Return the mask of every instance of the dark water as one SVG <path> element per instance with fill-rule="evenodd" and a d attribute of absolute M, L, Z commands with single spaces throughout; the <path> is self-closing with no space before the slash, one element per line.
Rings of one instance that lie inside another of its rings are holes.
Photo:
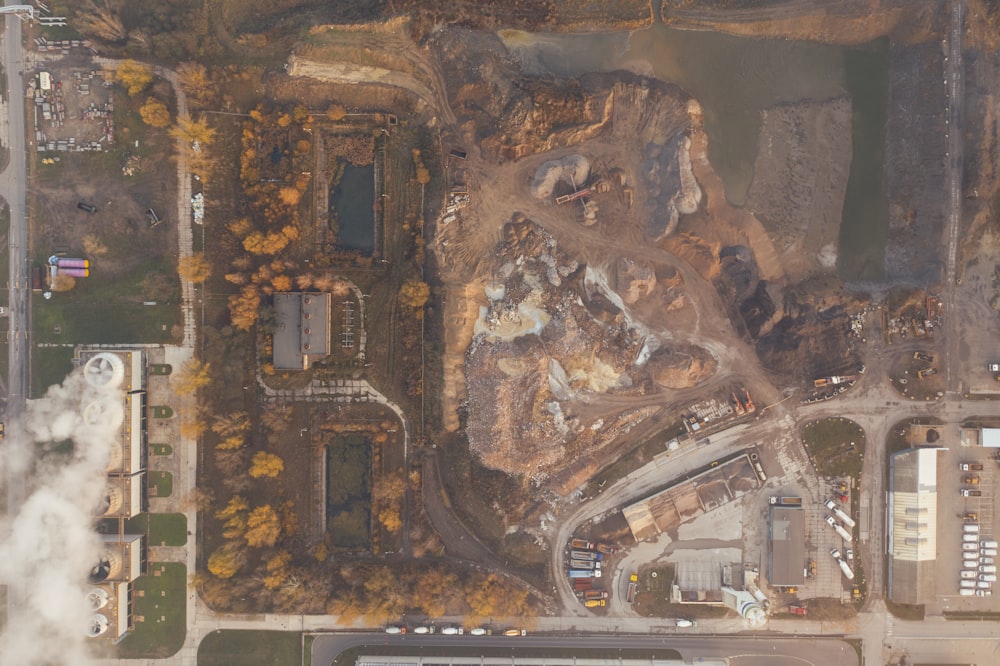
<path fill-rule="evenodd" d="M 375 192 L 374 175 L 374 165 L 359 167 L 346 163 L 343 175 L 339 183 L 330 193 L 330 208 L 336 212 L 338 228 L 338 246 L 344 249 L 357 251 L 366 255 L 373 254 L 375 239 L 375 219 L 373 209 Z"/>
<path fill-rule="evenodd" d="M 327 528 L 329 539 L 334 546 L 345 548 L 367 548 L 370 542 L 371 498 L 371 444 L 368 438 L 362 435 L 350 435 L 335 438 L 327 447 Z"/>
<path fill-rule="evenodd" d="M 884 171 L 884 154 L 887 93 L 888 49 L 884 45 L 862 49 L 775 39 L 751 39 L 714 32 L 677 30 L 658 23 L 649 28 L 628 33 L 542 35 L 507 30 L 500 34 L 529 73 L 575 76 L 594 71 L 631 70 L 679 85 L 701 103 L 711 164 L 724 183 L 727 198 L 733 205 L 742 205 L 752 180 L 760 126 L 760 111 L 778 104 L 804 100 L 823 101 L 846 95 L 853 96 L 853 158 L 841 232 L 842 253 L 838 265 L 841 276 L 848 280 L 876 279 L 881 275 L 888 225 Z"/>

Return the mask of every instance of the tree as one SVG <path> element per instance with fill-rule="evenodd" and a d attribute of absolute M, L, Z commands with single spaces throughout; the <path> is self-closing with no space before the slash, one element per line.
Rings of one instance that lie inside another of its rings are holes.
<path fill-rule="evenodd" d="M 409 280 L 402 285 L 399 292 L 400 303 L 406 307 L 415 310 L 419 310 L 423 308 L 429 298 L 430 293 L 429 286 L 421 280 Z"/>
<path fill-rule="evenodd" d="M 212 431 L 221 436 L 225 437 L 242 434 L 248 431 L 251 426 L 249 415 L 246 411 L 240 411 L 229 414 L 215 416 L 215 421 L 212 426 Z"/>
<path fill-rule="evenodd" d="M 175 392 L 180 395 L 192 395 L 196 393 L 198 389 L 205 387 L 211 382 L 210 364 L 201 362 L 197 359 L 193 358 L 184 363 L 179 371 L 171 376 L 171 383 Z"/>
<path fill-rule="evenodd" d="M 263 580 L 265 588 L 271 590 L 276 589 L 282 585 L 288 577 L 289 573 L 289 565 L 291 561 L 291 556 L 289 551 L 281 550 L 267 561 L 265 568 L 268 574 Z"/>
<path fill-rule="evenodd" d="M 199 148 L 203 148 L 211 144 L 214 140 L 216 136 L 216 132 L 213 128 L 209 127 L 206 118 L 201 118 L 195 120 L 187 116 L 182 117 L 178 117 L 177 125 L 171 129 L 171 134 L 174 138 L 182 140 L 188 144 L 198 144 Z"/>
<path fill-rule="evenodd" d="M 177 73 L 182 90 L 193 100 L 203 105 L 214 96 L 215 88 L 212 83 L 205 66 L 195 62 L 184 62 L 177 66 Z"/>
<path fill-rule="evenodd" d="M 271 547 L 276 543 L 281 533 L 281 523 L 277 512 L 269 505 L 261 505 L 252 510 L 247 519 L 247 530 L 244 537 L 248 545 L 252 547 Z"/>
<path fill-rule="evenodd" d="M 74 10 L 74 17 L 73 26 L 81 32 L 111 43 L 124 42 L 127 37 L 127 32 L 118 14 L 120 10 L 120 3 L 109 0 L 85 0 Z"/>
<path fill-rule="evenodd" d="M 244 446 L 245 442 L 241 435 L 232 435 L 227 437 L 216 445 L 216 449 L 223 451 L 227 451 L 238 450 Z"/>
<path fill-rule="evenodd" d="M 163 128 L 169 126 L 171 118 L 170 114 L 165 104 L 155 98 L 149 97 L 146 102 L 139 110 L 140 115 L 143 121 L 148 125 L 155 128 Z"/>
<path fill-rule="evenodd" d="M 240 330 L 249 331 L 255 324 L 259 316 L 260 300 L 260 295 L 254 285 L 245 285 L 238 295 L 229 296 L 229 306 L 232 324 Z"/>
<path fill-rule="evenodd" d="M 295 206 L 300 202 L 302 192 L 294 187 L 286 187 L 288 186 L 280 188 L 279 193 L 279 197 L 283 203 L 289 206 Z"/>
<path fill-rule="evenodd" d="M 275 291 L 282 292 L 290 291 L 292 287 L 292 280 L 289 276 L 283 275 L 277 275 L 270 281 Z"/>
<path fill-rule="evenodd" d="M 211 264 L 201 251 L 179 259 L 177 268 L 179 276 L 183 279 L 195 283 L 202 283 L 206 281 L 211 274 Z"/>
<path fill-rule="evenodd" d="M 197 414 L 192 414 L 184 417 L 179 426 L 179 431 L 182 437 L 193 439 L 197 439 L 204 433 L 207 428 L 206 421 Z"/>
<path fill-rule="evenodd" d="M 213 552 L 209 558 L 207 567 L 210 573 L 221 579 L 226 579 L 230 578 L 238 572 L 246 562 L 246 555 L 242 548 L 234 547 L 234 544 L 228 544 Z"/>
<path fill-rule="evenodd" d="M 376 484 L 373 489 L 372 498 L 374 503 L 387 503 L 400 501 L 406 489 L 406 484 L 401 471 L 398 471 L 384 475 Z"/>
<path fill-rule="evenodd" d="M 115 73 L 115 79 L 126 88 L 129 95 L 132 96 L 139 94 L 149 86 L 153 79 L 153 73 L 146 65 L 132 60 L 122 60 L 119 63 Z"/>
<path fill-rule="evenodd" d="M 395 533 L 399 531 L 402 526 L 402 523 L 398 506 L 394 505 L 390 505 L 383 508 L 378 514 L 378 520 L 388 532 Z"/>
<path fill-rule="evenodd" d="M 484 576 L 480 575 L 470 579 L 466 587 L 466 600 L 469 605 L 473 615 L 480 617 L 488 617 L 496 615 L 522 616 L 529 614 L 531 608 L 526 591 L 505 585 L 503 580 L 495 574 L 489 574 Z"/>
<path fill-rule="evenodd" d="M 364 589 L 367 602 L 367 610 L 365 614 L 370 621 L 380 623 L 400 615 L 405 608 L 406 596 L 397 571 L 387 566 L 378 566 L 370 569 L 364 583 Z"/>
<path fill-rule="evenodd" d="M 338 121 L 343 119 L 346 115 L 346 109 L 342 105 L 336 104 L 331 104 L 326 111 L 327 118 L 332 121 Z"/>
<path fill-rule="evenodd" d="M 457 576 L 453 573 L 445 571 L 439 568 L 430 568 L 420 573 L 415 583 L 413 597 L 415 602 L 424 613 L 433 617 L 437 617 L 445 615 L 447 611 L 446 602 L 449 594 L 457 588 L 458 580 Z"/>
<path fill-rule="evenodd" d="M 278 456 L 268 452 L 260 451 L 255 454 L 252 459 L 252 464 L 249 473 L 254 478 L 268 477 L 269 478 L 275 478 L 283 471 L 284 467 L 283 460 Z"/>

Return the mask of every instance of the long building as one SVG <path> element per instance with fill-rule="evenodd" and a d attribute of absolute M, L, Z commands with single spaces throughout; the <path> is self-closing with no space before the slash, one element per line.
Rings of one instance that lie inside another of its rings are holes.
<path fill-rule="evenodd" d="M 937 549 L 936 539 L 937 527 L 937 458 L 938 448 L 911 448 L 892 455 L 890 461 L 890 479 L 888 504 L 887 549 L 889 554 L 888 587 L 889 597 L 893 602 L 916 605 L 925 604 L 934 598 L 936 590 L 935 572 Z"/>
<path fill-rule="evenodd" d="M 785 587 L 802 585 L 804 581 L 805 553 L 805 527 L 804 512 L 801 507 L 795 507 L 772 505 L 770 509 L 769 524 L 768 582 L 774 587 Z"/>

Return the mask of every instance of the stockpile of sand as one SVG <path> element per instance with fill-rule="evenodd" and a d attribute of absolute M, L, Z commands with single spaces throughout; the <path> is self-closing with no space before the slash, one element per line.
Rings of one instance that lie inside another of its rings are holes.
<path fill-rule="evenodd" d="M 531 188 L 532 195 L 539 199 L 543 199 L 551 197 L 560 180 L 564 182 L 573 190 L 581 188 L 588 180 L 590 166 L 588 160 L 581 155 L 573 154 L 558 160 L 547 161 L 540 166 L 536 172 Z"/>

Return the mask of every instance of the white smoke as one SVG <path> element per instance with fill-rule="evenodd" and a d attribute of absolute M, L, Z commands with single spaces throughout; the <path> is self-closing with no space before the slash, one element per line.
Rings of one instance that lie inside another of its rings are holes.
<path fill-rule="evenodd" d="M 123 410 L 119 387 L 97 388 L 86 382 L 82 371 L 76 371 L 60 385 L 51 387 L 43 398 L 29 403 L 24 433 L 9 432 L 9 437 L 0 446 L 0 472 L 5 482 L 24 485 L 24 501 L 0 520 L 0 584 L 8 586 L 8 613 L 6 630 L 0 637 L 0 665 L 47 666 L 54 663 L 75 665 L 89 663 L 86 631 L 93 612 L 87 602 L 87 576 L 102 552 L 101 542 L 94 528 L 95 512 L 104 491 L 110 450 L 118 441 Z M 94 418 L 92 409 L 85 420 L 83 407 L 99 402 L 103 418 Z M 59 443 L 72 441 L 72 451 L 65 451 Z"/>

